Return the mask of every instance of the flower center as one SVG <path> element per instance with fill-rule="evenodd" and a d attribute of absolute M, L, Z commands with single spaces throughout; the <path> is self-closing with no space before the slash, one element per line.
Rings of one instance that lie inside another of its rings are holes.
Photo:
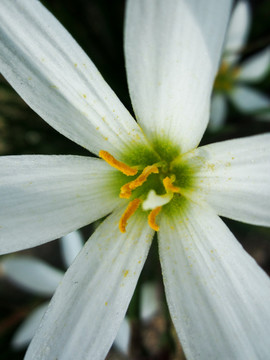
<path fill-rule="evenodd" d="M 240 70 L 239 67 L 235 66 L 230 66 L 227 62 L 223 61 L 220 67 L 214 83 L 214 89 L 217 91 L 226 92 L 230 92 L 233 88 L 238 75 Z"/>
<path fill-rule="evenodd" d="M 148 212 L 148 224 L 153 230 L 158 231 L 159 227 L 156 221 L 157 216 L 161 211 L 163 206 L 169 203 L 175 194 L 180 194 L 180 187 L 174 185 L 176 178 L 175 174 L 172 173 L 170 164 L 164 161 L 162 161 L 146 166 L 142 169 L 139 165 L 132 167 L 116 159 L 109 153 L 103 150 L 101 150 L 98 155 L 109 164 L 127 176 L 133 176 L 137 175 L 133 180 L 126 183 L 120 188 L 119 197 L 125 199 L 131 199 L 119 222 L 119 228 L 121 232 L 125 233 L 128 220 L 141 205 L 142 210 Z"/>

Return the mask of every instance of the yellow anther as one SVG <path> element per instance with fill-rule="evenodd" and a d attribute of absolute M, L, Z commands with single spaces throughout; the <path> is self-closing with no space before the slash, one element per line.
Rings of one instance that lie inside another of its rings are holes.
<path fill-rule="evenodd" d="M 110 165 L 123 173 L 128 176 L 133 176 L 137 174 L 138 170 L 129 166 L 124 163 L 117 160 L 108 152 L 103 150 L 101 150 L 98 155 Z"/>
<path fill-rule="evenodd" d="M 172 183 L 174 179 L 175 178 L 171 177 L 173 178 L 167 177 L 163 179 L 163 184 L 167 193 L 169 192 L 178 193 L 180 192 L 180 188 L 176 186 L 175 187 Z"/>
<path fill-rule="evenodd" d="M 135 199 L 129 203 L 126 209 L 121 217 L 119 224 L 119 228 L 122 233 L 125 233 L 128 219 L 133 215 L 139 206 L 141 201 L 141 200 L 137 198 Z"/>
<path fill-rule="evenodd" d="M 126 184 L 121 187 L 120 192 L 120 198 L 126 198 L 126 199 L 130 198 L 130 197 L 132 193 L 132 191 L 129 186 L 131 184 L 130 182 Z"/>
<path fill-rule="evenodd" d="M 141 174 L 134 180 L 122 186 L 120 192 L 120 198 L 130 198 L 132 191 L 133 190 L 142 185 L 147 179 L 149 175 L 153 173 L 157 174 L 159 171 L 157 166 L 155 165 L 152 165 L 145 167 Z"/>
<path fill-rule="evenodd" d="M 157 207 L 151 211 L 149 215 L 148 216 L 148 223 L 151 228 L 156 231 L 159 231 L 159 227 L 156 223 L 156 218 L 159 213 L 160 212 L 162 207 L 160 206 Z"/>

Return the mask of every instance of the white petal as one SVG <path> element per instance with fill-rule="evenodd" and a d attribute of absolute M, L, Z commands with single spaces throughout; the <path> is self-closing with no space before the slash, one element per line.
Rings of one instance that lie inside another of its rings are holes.
<path fill-rule="evenodd" d="M 48 306 L 49 302 L 45 302 L 45 303 L 39 306 L 29 315 L 27 317 L 19 327 L 16 331 L 12 339 L 12 340 L 11 344 L 13 348 L 18 350 L 22 349 L 28 345 L 32 339 L 34 335 Z"/>
<path fill-rule="evenodd" d="M 159 308 L 159 303 L 158 298 L 157 287 L 155 283 L 153 282 L 147 282 L 142 285 L 140 295 L 140 317 L 142 320 L 147 321 L 151 319 L 157 312 Z"/>
<path fill-rule="evenodd" d="M 209 117 L 210 96 L 219 61 L 221 49 L 229 16 L 231 1 L 222 1 L 211 0 L 200 2 L 193 0 L 147 0 L 129 0 L 127 6 L 125 29 L 125 52 L 129 89 L 135 113 L 138 121 L 150 138 L 156 141 L 166 139 L 181 147 L 182 153 L 195 147 L 199 142 L 206 127 Z"/>
<path fill-rule="evenodd" d="M 250 28 L 251 22 L 251 11 L 249 3 L 247 0 L 240 0 L 236 5 L 231 18 L 225 43 L 225 49 L 226 61 L 231 64 L 236 62 L 239 58 L 239 53 L 245 46 Z"/>
<path fill-rule="evenodd" d="M 250 58 L 241 64 L 240 68 L 240 72 L 237 77 L 238 80 L 249 81 L 258 81 L 262 79 L 266 74 L 266 73 L 269 69 L 270 63 L 270 48 L 268 47 L 262 51 L 255 55 L 254 55 Z"/>
<path fill-rule="evenodd" d="M 115 171 L 102 160 L 77 156 L 8 156 L 0 158 L 1 177 L 0 190 L 0 233 L 1 253 L 9 252 L 31 247 L 57 238 L 94 221 L 112 211 L 119 204 L 118 190 L 115 184 Z"/>
<path fill-rule="evenodd" d="M 269 335 L 270 327 L 270 313 L 268 304 L 270 296 L 270 282 L 268 277 L 245 251 L 222 221 L 207 207 L 200 207 L 190 202 L 190 207 L 179 211 L 175 216 L 161 218 L 159 242 L 161 260 L 167 299 L 171 315 L 186 355 L 188 359 L 227 360 L 268 359 L 270 351 Z"/>
<path fill-rule="evenodd" d="M 191 157 L 190 161 L 199 164 L 200 168 L 196 175 L 196 182 L 193 186 L 198 191 L 194 193 L 194 201 L 198 200 L 202 198 L 212 205 L 219 215 L 238 220 L 259 225 L 270 226 L 270 185 L 269 181 L 270 177 L 270 134 L 255 136 L 221 142 L 205 146 L 199 148 L 189 155 Z"/>
<path fill-rule="evenodd" d="M 223 126 L 225 122 L 226 118 L 227 110 L 227 102 L 225 96 L 222 94 L 215 94 L 212 99 L 211 105 L 210 120 L 208 126 L 209 130 L 214 132 L 220 130 Z"/>
<path fill-rule="evenodd" d="M 122 353 L 126 355 L 128 355 L 129 346 L 131 335 L 131 329 L 130 325 L 129 320 L 125 317 L 121 324 L 114 342 L 114 346 Z"/>
<path fill-rule="evenodd" d="M 62 282 L 58 288 L 40 327 L 28 350 L 25 360 L 33 360 L 50 359 L 67 360 L 104 359 L 117 333 L 119 327 L 123 319 L 135 287 L 150 246 L 153 233 L 147 223 L 147 217 L 138 211 L 130 218 L 125 235 L 119 232 L 118 225 L 123 209 L 116 211 L 101 224 L 86 244 L 67 272 Z"/>
<path fill-rule="evenodd" d="M 254 89 L 248 88 L 250 87 L 241 86 L 237 86 L 231 94 L 231 98 L 237 108 L 238 107 L 241 111 L 246 112 L 254 112 L 262 110 L 270 107 L 270 98 L 266 96 L 260 92 Z"/>
<path fill-rule="evenodd" d="M 51 266 L 40 259 L 35 258 L 27 256 L 22 256 L 19 255 L 15 256 L 10 256 L 3 259 L 1 263 L 4 274 L 11 280 L 21 287 L 30 292 L 44 296 L 52 296 L 61 280 L 63 276 L 63 272 Z"/>
<path fill-rule="evenodd" d="M 70 266 L 82 248 L 84 244 L 83 238 L 81 232 L 79 231 L 75 231 L 73 232 L 68 234 L 60 239 L 60 245 L 63 258 L 65 264 L 67 268 Z"/>
<path fill-rule="evenodd" d="M 14 1 L 6 0 L 0 0 L 0 7 L 0 71 L 20 95 L 41 117 L 62 134 L 93 152 L 97 154 L 102 149 L 109 151 L 116 156 L 120 156 L 121 151 L 128 148 L 131 141 L 143 142 L 143 134 L 136 123 L 106 83 L 92 62 L 69 34 L 55 18 L 37 0 L 18 0 Z"/>

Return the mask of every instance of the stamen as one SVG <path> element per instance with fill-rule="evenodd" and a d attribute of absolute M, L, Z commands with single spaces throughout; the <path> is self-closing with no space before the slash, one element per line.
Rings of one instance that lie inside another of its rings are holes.
<path fill-rule="evenodd" d="M 163 179 L 163 184 L 165 188 L 167 193 L 169 192 L 178 193 L 180 192 L 180 188 L 173 185 L 172 183 L 174 180 L 174 178 L 167 177 Z"/>
<path fill-rule="evenodd" d="M 124 163 L 117 160 L 108 152 L 103 150 L 101 150 L 98 155 L 110 165 L 123 173 L 128 176 L 133 176 L 137 174 L 138 170 L 129 166 Z"/>
<path fill-rule="evenodd" d="M 119 224 L 119 228 L 122 233 L 125 233 L 128 219 L 133 215 L 139 206 L 141 201 L 141 200 L 137 198 L 135 199 L 129 203 L 126 209 L 121 217 Z"/>
<path fill-rule="evenodd" d="M 157 207 L 151 211 L 149 215 L 148 216 L 148 223 L 151 228 L 156 231 L 159 231 L 159 227 L 156 223 L 156 217 L 159 213 L 160 212 L 162 207 L 160 206 Z"/>
<path fill-rule="evenodd" d="M 152 165 L 145 167 L 141 174 L 134 180 L 122 186 L 120 192 L 120 198 L 130 198 L 132 191 L 133 190 L 142 185 L 147 179 L 150 174 L 155 173 L 155 174 L 159 173 L 158 167 L 155 165 Z"/>

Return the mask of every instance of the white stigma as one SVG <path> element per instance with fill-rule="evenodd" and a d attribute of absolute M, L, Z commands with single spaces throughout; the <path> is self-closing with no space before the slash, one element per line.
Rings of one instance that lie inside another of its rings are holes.
<path fill-rule="evenodd" d="M 145 201 L 142 204 L 142 206 L 143 210 L 147 211 L 148 210 L 152 210 L 156 208 L 157 207 L 162 206 L 170 202 L 173 197 L 173 193 L 172 192 L 164 194 L 165 195 L 157 195 L 155 191 L 156 190 L 150 190 Z"/>

